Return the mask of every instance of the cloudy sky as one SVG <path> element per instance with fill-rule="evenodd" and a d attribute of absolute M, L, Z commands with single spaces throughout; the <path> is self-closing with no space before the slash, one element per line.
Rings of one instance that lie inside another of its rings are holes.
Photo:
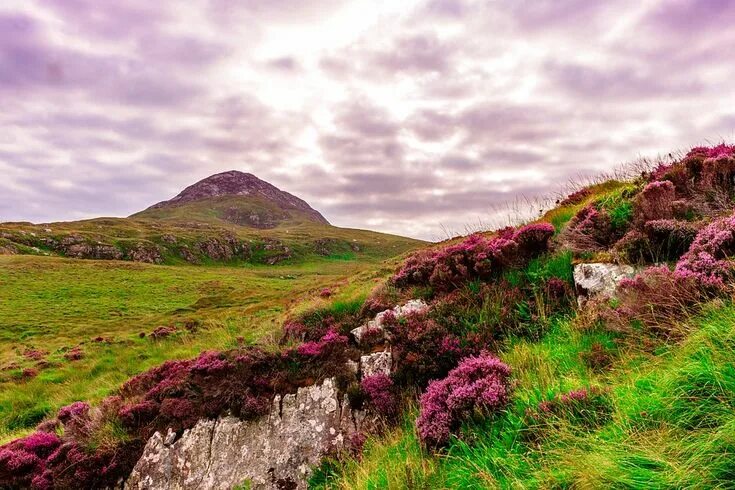
<path fill-rule="evenodd" d="M 185 2 L 141 0 L 3 0 L 0 6 L 0 220 L 54 221 L 100 216 L 125 216 L 176 194 L 182 188 L 213 173 L 233 169 L 250 172 L 307 200 L 335 225 L 374 229 L 431 239 L 491 217 L 499 203 L 552 191 L 571 178 L 604 171 L 626 161 L 735 137 L 735 1 L 711 1 L 468 0 L 189 0 Z"/>

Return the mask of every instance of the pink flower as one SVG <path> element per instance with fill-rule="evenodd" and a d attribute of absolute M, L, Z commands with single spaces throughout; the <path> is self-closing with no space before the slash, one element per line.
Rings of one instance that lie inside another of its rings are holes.
<path fill-rule="evenodd" d="M 362 379 L 360 385 L 362 390 L 365 394 L 370 405 L 379 413 L 384 416 L 389 417 L 395 416 L 398 411 L 398 403 L 394 388 L 393 382 L 387 374 L 379 373 Z"/>
<path fill-rule="evenodd" d="M 510 397 L 510 368 L 495 357 L 489 354 L 466 358 L 442 380 L 431 382 L 420 401 L 421 411 L 416 423 L 420 438 L 428 446 L 442 446 L 447 442 L 450 434 L 464 419 L 478 409 L 485 412 L 497 412 L 506 406 Z"/>

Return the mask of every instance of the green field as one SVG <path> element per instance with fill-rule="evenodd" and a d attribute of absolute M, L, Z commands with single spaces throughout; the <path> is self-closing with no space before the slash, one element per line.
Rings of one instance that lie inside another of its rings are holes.
<path fill-rule="evenodd" d="M 193 357 L 205 349 L 225 349 L 239 342 L 273 344 L 284 317 L 294 308 L 302 309 L 325 301 L 318 296 L 322 288 L 331 287 L 337 299 L 364 298 L 379 277 L 385 277 L 393 268 L 392 263 L 384 263 L 383 258 L 394 253 L 389 249 L 383 254 L 363 255 L 359 258 L 316 258 L 296 264 L 276 266 L 162 266 L 116 261 L 77 260 L 54 257 L 0 256 L 0 378 L 0 438 L 7 440 L 29 430 L 47 414 L 70 402 L 78 400 L 99 401 L 131 376 L 168 359 Z M 149 335 L 157 326 L 177 326 L 176 334 L 155 340 Z M 64 355 L 79 345 L 84 357 L 70 362 Z M 31 350 L 43 351 L 41 362 L 28 356 Z M 26 378 L 22 373 L 28 369 L 38 370 L 36 377 Z M 184 327 L 196 325 L 194 333 Z"/>

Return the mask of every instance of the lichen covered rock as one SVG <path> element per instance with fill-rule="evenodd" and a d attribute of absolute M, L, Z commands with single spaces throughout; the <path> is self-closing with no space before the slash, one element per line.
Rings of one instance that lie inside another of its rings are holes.
<path fill-rule="evenodd" d="M 299 389 L 297 393 L 275 398 L 268 415 L 253 421 L 243 421 L 227 415 L 214 420 L 202 420 L 177 438 L 172 432 L 164 435 L 157 431 L 149 440 L 140 459 L 125 484 L 125 489 L 229 489 L 246 481 L 254 488 L 277 488 L 298 489 L 306 487 L 306 480 L 313 466 L 318 464 L 324 455 L 341 450 L 349 437 L 360 430 L 366 418 L 365 412 L 352 410 L 346 397 L 339 394 L 334 379 L 328 378 L 321 384 Z"/>

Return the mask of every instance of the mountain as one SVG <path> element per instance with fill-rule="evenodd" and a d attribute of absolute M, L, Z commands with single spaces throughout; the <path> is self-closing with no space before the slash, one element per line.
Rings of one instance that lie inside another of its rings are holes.
<path fill-rule="evenodd" d="M 210 176 L 186 188 L 172 199 L 160 202 L 130 217 L 137 218 L 168 219 L 204 219 L 208 221 L 214 218 L 238 225 L 264 229 L 273 228 L 286 221 L 300 221 L 304 220 L 328 225 L 329 223 L 322 215 L 303 200 L 270 184 L 249 173 L 232 170 Z"/>
<path fill-rule="evenodd" d="M 0 255 L 57 255 L 74 258 L 105 260 L 124 260 L 161 264 L 207 264 L 211 262 L 271 264 L 287 261 L 302 261 L 311 257 L 336 257 L 359 259 L 393 257 L 421 245 L 421 241 L 369 231 L 334 227 L 322 215 L 303 200 L 268 183 L 251 174 L 237 171 L 229 171 L 210 176 L 186 188 L 172 199 L 158 203 L 127 218 L 99 218 L 88 220 L 37 225 L 30 223 L 0 223 Z"/>

